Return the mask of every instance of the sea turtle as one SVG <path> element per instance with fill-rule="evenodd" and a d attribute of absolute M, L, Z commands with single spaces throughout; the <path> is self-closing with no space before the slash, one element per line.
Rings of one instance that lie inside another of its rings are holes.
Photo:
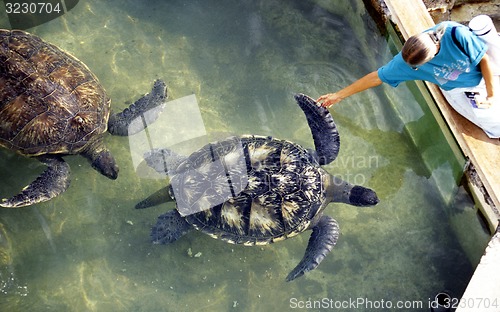
<path fill-rule="evenodd" d="M 108 178 L 117 179 L 118 168 L 111 154 L 102 141 L 103 134 L 108 130 L 111 134 L 129 135 L 129 126 L 135 118 L 141 119 L 146 111 L 156 108 L 153 115 L 157 115 L 166 97 L 166 89 L 163 81 L 157 79 L 150 94 L 143 97 L 118 114 L 110 115 L 110 99 L 94 74 L 78 59 L 36 36 L 23 31 L 0 30 L 0 145 L 23 155 L 35 158 L 49 167 L 19 194 L 0 202 L 1 207 L 21 207 L 49 200 L 66 190 L 69 185 L 69 167 L 61 156 L 73 154 L 80 154 L 89 160 L 93 167 Z M 142 123 L 131 133 L 137 132 L 145 128 Z"/>
<path fill-rule="evenodd" d="M 310 229 L 312 233 L 304 257 L 285 279 L 290 281 L 317 267 L 326 255 L 335 245 L 339 235 L 339 227 L 334 219 L 322 213 L 330 202 L 340 202 L 356 206 L 375 206 L 379 200 L 374 190 L 349 183 L 331 175 L 320 166 L 333 162 L 339 151 L 339 135 L 331 114 L 307 95 L 297 94 L 295 99 L 305 114 L 315 143 L 315 151 L 306 149 L 295 143 L 270 137 L 251 135 L 232 137 L 209 144 L 187 157 L 180 156 L 168 149 L 156 149 L 146 153 L 145 158 L 149 166 L 161 173 L 168 173 L 171 184 L 137 204 L 135 208 L 145 208 L 163 202 L 169 194 L 171 199 L 176 201 L 176 209 L 159 216 L 157 223 L 151 230 L 152 243 L 161 244 L 171 243 L 194 228 L 213 237 L 230 243 L 248 245 L 263 245 L 289 238 Z"/>

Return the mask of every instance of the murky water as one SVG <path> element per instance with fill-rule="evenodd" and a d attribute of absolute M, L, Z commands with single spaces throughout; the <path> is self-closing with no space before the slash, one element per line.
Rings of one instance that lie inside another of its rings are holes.
<path fill-rule="evenodd" d="M 230 245 L 194 231 L 170 246 L 156 246 L 149 243 L 149 231 L 157 216 L 174 207 L 172 203 L 144 210 L 135 210 L 134 205 L 167 182 L 146 176 L 131 158 L 142 140 L 107 136 L 106 142 L 120 165 L 120 175 L 117 181 L 111 181 L 92 170 L 86 160 L 78 156 L 65 157 L 72 170 L 72 184 L 66 192 L 52 201 L 23 209 L 0 210 L 0 311 L 285 311 L 313 305 L 337 311 L 379 311 L 391 304 L 396 311 L 427 311 L 429 297 L 446 288 L 458 297 L 463 291 L 481 254 L 487 238 L 475 216 L 473 205 L 463 191 L 455 186 L 456 164 L 441 135 L 435 131 L 425 137 L 425 150 L 407 130 L 415 126 L 437 130 L 431 114 L 417 104 L 406 87 L 395 89 L 383 87 L 354 96 L 331 110 L 341 133 L 342 145 L 339 158 L 326 168 L 347 180 L 376 189 L 382 202 L 374 208 L 359 208 L 332 203 L 325 212 L 338 220 L 342 232 L 338 244 L 317 269 L 289 284 L 284 281 L 287 274 L 302 258 L 310 233 L 263 248 Z M 302 92 L 315 97 L 338 89 L 386 62 L 391 57 L 385 38 L 381 36 L 360 1 L 249 1 L 82 1 L 63 17 L 29 30 L 77 56 L 97 75 L 113 100 L 113 107 L 120 110 L 151 89 L 153 79 L 163 78 L 168 86 L 170 99 L 163 117 L 155 124 L 159 143 L 173 144 L 202 135 L 212 138 L 229 133 L 270 135 L 314 147 L 304 116 L 293 100 L 293 93 Z M 44 168 L 37 162 L 1 149 L 0 154 L 0 197 L 11 196 L 37 176 Z M 482 239 L 468 242 L 454 231 L 461 223 L 468 226 L 467 232 Z M 184 143 L 186 152 L 194 151 L 200 145 Z M 398 302 L 415 305 L 411 308 L 395 309 Z M 1 15 L 0 27 L 8 27 L 5 15 Z"/>

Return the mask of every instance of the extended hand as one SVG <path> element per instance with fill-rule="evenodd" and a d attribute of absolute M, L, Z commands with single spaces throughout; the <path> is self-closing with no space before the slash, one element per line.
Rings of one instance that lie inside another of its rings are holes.
<path fill-rule="evenodd" d="M 341 97 L 336 93 L 330 93 L 321 96 L 316 100 L 317 104 L 322 106 L 323 107 L 327 108 L 331 106 L 340 102 L 343 98 Z"/>

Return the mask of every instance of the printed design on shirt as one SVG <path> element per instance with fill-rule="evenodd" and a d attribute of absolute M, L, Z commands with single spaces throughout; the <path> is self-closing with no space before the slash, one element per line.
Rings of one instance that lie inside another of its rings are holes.
<path fill-rule="evenodd" d="M 444 85 L 449 81 L 453 81 L 457 80 L 462 73 L 467 73 L 471 71 L 471 64 L 469 59 L 463 59 L 457 60 L 449 64 L 445 64 L 439 67 L 434 67 L 433 70 L 434 75 L 439 84 Z"/>

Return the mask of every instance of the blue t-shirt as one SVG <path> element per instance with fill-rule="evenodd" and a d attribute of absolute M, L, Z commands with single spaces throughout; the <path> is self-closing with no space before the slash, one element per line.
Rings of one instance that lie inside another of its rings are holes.
<path fill-rule="evenodd" d="M 446 29 L 440 41 L 440 48 L 438 54 L 428 62 L 420 66 L 416 70 L 412 68 L 404 61 L 400 52 L 387 64 L 378 70 L 378 76 L 384 82 L 394 87 L 398 86 L 401 82 L 411 80 L 425 80 L 436 84 L 445 90 L 450 90 L 454 88 L 461 88 L 477 86 L 480 82 L 482 78 L 479 63 L 483 57 L 487 50 L 487 45 L 470 31 L 466 26 L 453 22 L 443 22 L 442 24 L 446 25 Z M 466 53 L 465 55 L 453 40 L 451 32 L 453 26 L 457 26 L 455 33 L 457 39 Z M 441 23 L 428 30 L 429 31 L 435 30 Z"/>

